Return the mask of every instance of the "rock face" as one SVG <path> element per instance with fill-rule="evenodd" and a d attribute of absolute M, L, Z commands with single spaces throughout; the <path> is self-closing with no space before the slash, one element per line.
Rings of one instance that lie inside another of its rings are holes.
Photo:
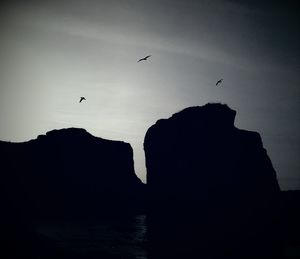
<path fill-rule="evenodd" d="M 178 248 L 174 253 L 174 257 L 191 256 L 195 258 L 203 256 L 241 258 L 261 256 L 265 258 L 271 257 L 277 252 L 270 250 L 277 241 L 279 230 L 276 225 L 278 195 L 280 191 L 275 172 L 258 133 L 239 129 L 234 126 L 236 112 L 225 105 L 219 104 L 208 104 L 201 107 L 191 107 L 175 114 L 171 118 L 159 120 L 146 133 L 144 144 L 146 159 L 148 189 L 151 206 L 149 217 L 149 239 L 153 241 L 153 251 L 158 251 L 153 257 Z M 247 256 L 239 253 L 250 250 Z"/>
<path fill-rule="evenodd" d="M 40 254 L 49 256 L 45 258 L 58 258 L 47 254 L 56 248 L 55 242 L 47 239 L 36 231 L 42 222 L 66 222 L 70 219 L 78 219 L 88 221 L 117 215 L 121 218 L 139 211 L 143 201 L 144 185 L 134 173 L 133 152 L 131 146 L 127 143 L 119 141 L 111 141 L 95 137 L 82 129 L 71 128 L 67 129 L 54 130 L 38 137 L 37 139 L 22 143 L 13 143 L 0 141 L 0 160 L 1 164 L 0 187 L 1 213 L 0 258 L 40 258 Z"/>
<path fill-rule="evenodd" d="M 70 128 L 68 129 L 54 130 L 38 137 L 37 139 L 22 143 L 16 143 L 0 142 L 0 153 L 1 165 L 6 167 L 6 172 L 1 175 L 1 181 L 4 185 L 10 200 L 19 200 L 25 197 L 31 202 L 33 212 L 60 216 L 66 212 L 73 215 L 88 213 L 103 213 L 107 210 L 121 207 L 125 209 L 137 202 L 141 194 L 143 184 L 134 173 L 133 152 L 131 147 L 128 143 L 117 141 L 111 141 L 95 137 L 82 129 Z"/>

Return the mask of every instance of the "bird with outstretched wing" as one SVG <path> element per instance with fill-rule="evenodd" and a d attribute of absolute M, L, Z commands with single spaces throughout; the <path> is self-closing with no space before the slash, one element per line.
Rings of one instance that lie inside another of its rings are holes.
<path fill-rule="evenodd" d="M 84 97 L 80 97 L 79 103 L 80 103 L 84 100 L 86 100 L 86 98 Z"/>
<path fill-rule="evenodd" d="M 150 57 L 152 56 L 150 55 L 149 55 L 145 56 L 145 57 L 138 60 L 137 62 L 145 61 Z"/>
<path fill-rule="evenodd" d="M 221 79 L 217 81 L 216 86 L 218 86 L 218 84 L 222 83 L 223 79 Z"/>

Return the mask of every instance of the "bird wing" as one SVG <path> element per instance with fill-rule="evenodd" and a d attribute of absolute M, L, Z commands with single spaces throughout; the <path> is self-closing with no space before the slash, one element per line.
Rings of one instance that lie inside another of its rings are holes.
<path fill-rule="evenodd" d="M 138 62 L 146 60 L 146 57 L 142 57 L 144 58 L 140 58 L 138 61 Z"/>

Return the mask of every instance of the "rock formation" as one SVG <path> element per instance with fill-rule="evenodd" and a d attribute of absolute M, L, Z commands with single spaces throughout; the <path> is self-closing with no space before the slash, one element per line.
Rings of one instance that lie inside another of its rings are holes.
<path fill-rule="evenodd" d="M 146 133 L 144 144 L 146 159 L 148 189 L 151 206 L 149 217 L 149 239 L 153 241 L 153 249 L 158 251 L 153 258 L 171 251 L 175 251 L 173 256 L 197 258 L 203 256 L 237 258 L 243 258 L 261 256 L 267 258 L 278 252 L 271 249 L 277 241 L 279 230 L 276 226 L 278 196 L 280 191 L 275 172 L 258 133 L 239 129 L 234 126 L 236 112 L 225 105 L 219 104 L 208 104 L 201 107 L 191 107 L 175 114 L 171 118 L 158 120 Z M 249 250 L 248 256 L 239 252 Z"/>
<path fill-rule="evenodd" d="M 127 143 L 119 141 L 112 141 L 95 137 L 82 129 L 71 128 L 67 129 L 54 130 L 38 137 L 37 139 L 22 143 L 0 142 L 0 155 L 1 165 L 7 169 L 1 176 L 1 181 L 6 189 L 6 194 L 12 199 L 19 200 L 25 197 L 30 201 L 34 213 L 44 213 L 61 216 L 63 213 L 76 214 L 96 212 L 103 213 L 107 210 L 122 207 L 130 206 L 140 198 L 143 187 L 142 183 L 134 173 L 133 152 L 131 146 Z M 22 191 L 24 197 L 17 197 Z"/>
<path fill-rule="evenodd" d="M 117 215 L 122 218 L 140 210 L 143 201 L 144 185 L 134 173 L 133 150 L 129 144 L 121 141 L 112 141 L 95 137 L 82 129 L 70 128 L 68 129 L 54 130 L 40 136 L 36 139 L 21 143 L 13 143 L 0 141 L 0 160 L 2 169 L 0 179 L 1 212 L 0 257 L 11 258 L 41 258 L 37 254 L 43 254 L 43 258 L 56 248 L 53 242 L 35 232 L 40 222 L 52 222 L 57 220 L 66 222 L 70 219 L 90 220 Z M 57 258 L 57 256 L 49 257 L 48 258 Z"/>

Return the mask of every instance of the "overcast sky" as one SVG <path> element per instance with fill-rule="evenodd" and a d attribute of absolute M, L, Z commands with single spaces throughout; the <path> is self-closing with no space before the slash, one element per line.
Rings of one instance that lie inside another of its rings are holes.
<path fill-rule="evenodd" d="M 23 1 L 8 1 L 0 6 L 0 140 L 26 141 L 55 128 L 81 127 L 98 137 L 129 142 L 134 149 L 135 169 L 138 176 L 145 182 L 145 167 L 143 141 L 147 129 L 159 119 L 166 118 L 188 106 L 203 105 L 209 102 L 224 102 L 237 111 L 236 127 L 259 132 L 277 173 L 282 189 L 300 189 L 300 62 L 299 7 L 291 1 L 251 1 L 209 0 L 205 1 L 153 0 L 43 1 Z M 137 63 L 137 59 L 149 54 L 153 55 L 148 61 Z M 79 96 L 85 96 L 88 101 L 78 104 Z M 221 87 L 216 87 L 215 83 L 220 78 L 224 79 Z"/>

